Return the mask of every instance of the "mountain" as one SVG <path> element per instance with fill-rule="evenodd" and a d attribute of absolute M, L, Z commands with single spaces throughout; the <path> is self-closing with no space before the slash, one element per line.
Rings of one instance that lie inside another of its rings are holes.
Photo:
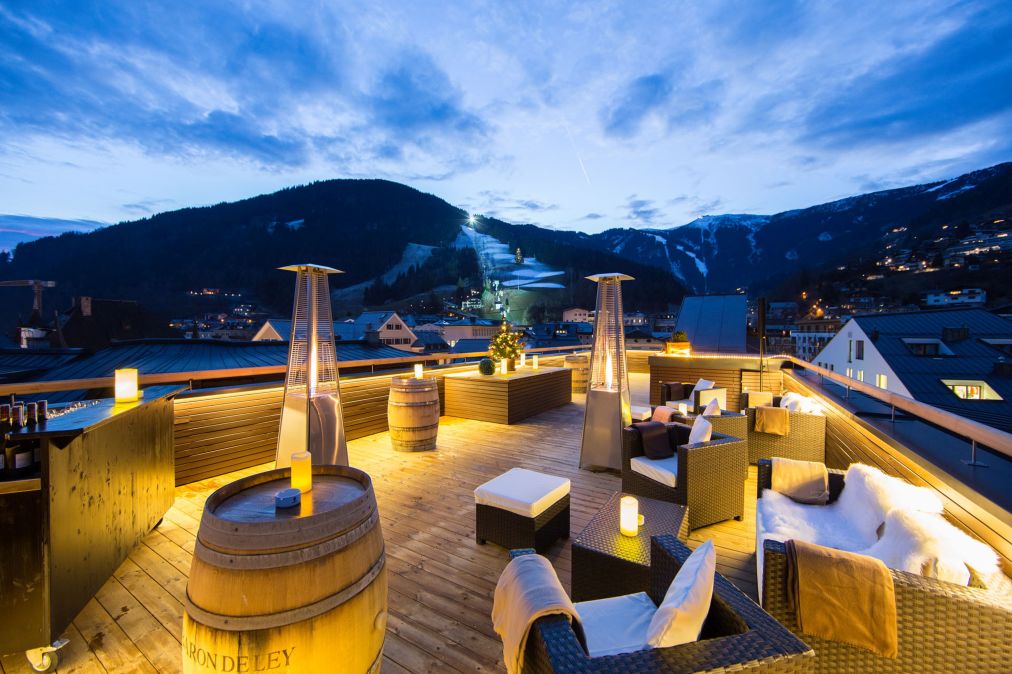
<path fill-rule="evenodd" d="M 476 268 L 453 247 L 469 214 L 432 195 L 386 180 L 327 180 L 230 203 L 172 211 L 83 233 L 72 232 L 18 244 L 10 261 L 0 256 L 0 279 L 41 279 L 57 281 L 56 289 L 46 292 L 46 308 L 67 306 L 72 296 L 89 295 L 112 299 L 135 299 L 161 313 L 185 315 L 208 308 L 189 293 L 209 287 L 242 294 L 243 298 L 279 312 L 290 311 L 293 276 L 276 267 L 307 261 L 343 269 L 345 274 L 332 279 L 332 288 L 363 285 L 385 276 L 389 286 L 407 294 L 435 284 L 481 285 L 481 278 L 458 278 Z M 482 217 L 480 226 L 494 232 L 512 250 L 519 245 L 556 265 L 571 280 L 593 273 L 621 269 L 642 280 L 630 290 L 630 300 L 649 308 L 660 308 L 683 293 L 669 271 L 623 258 L 607 250 L 571 247 L 567 236 Z M 554 302 L 592 300 L 593 283 L 579 282 L 574 296 L 555 293 Z M 379 293 L 386 301 L 400 298 Z"/>
<path fill-rule="evenodd" d="M 943 223 L 982 219 L 991 214 L 1012 212 L 1012 163 L 1004 163 L 950 180 L 865 194 L 807 208 L 770 215 L 722 215 L 702 217 L 683 226 L 664 230 L 612 229 L 589 238 L 589 243 L 600 250 L 608 250 L 670 271 L 693 292 L 732 292 L 741 287 L 755 291 L 769 289 L 781 278 L 807 270 L 819 270 L 883 250 L 883 239 L 896 228 L 905 228 L 905 243 L 915 242 Z"/>

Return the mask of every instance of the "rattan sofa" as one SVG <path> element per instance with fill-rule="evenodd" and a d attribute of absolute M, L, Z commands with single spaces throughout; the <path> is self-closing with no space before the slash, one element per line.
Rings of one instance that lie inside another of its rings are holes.
<path fill-rule="evenodd" d="M 714 591 L 710 610 L 698 641 L 676 646 L 594 658 L 588 657 L 581 630 L 575 630 L 566 617 L 555 614 L 538 619 L 531 628 L 524 655 L 524 674 L 559 674 L 598 673 L 629 674 L 751 671 L 760 672 L 812 672 L 814 658 L 809 646 L 792 634 L 718 573 L 714 579 Z M 672 535 L 654 536 L 651 541 L 651 586 L 645 589 L 656 605 L 660 603 L 678 570 L 691 551 Z M 531 554 L 534 550 L 514 550 L 511 555 Z"/>
<path fill-rule="evenodd" d="M 814 647 L 816 672 L 874 672 L 878 674 L 944 672 L 1007 672 L 1012 664 L 1012 593 L 963 586 L 902 571 L 890 569 L 895 589 L 899 653 L 896 659 L 885 658 L 864 649 L 799 633 L 795 613 L 787 605 L 787 560 L 785 544 L 768 539 L 759 553 L 763 555 L 762 606 L 782 624 Z M 760 461 L 758 468 L 758 496 L 772 485 L 772 467 L 770 461 Z M 830 503 L 837 499 L 845 485 L 842 471 L 830 470 Z"/>
<path fill-rule="evenodd" d="M 699 391 L 693 391 L 695 383 L 673 382 L 662 382 L 660 386 L 661 398 L 661 404 L 665 405 L 669 402 L 674 403 L 685 402 L 689 412 L 695 413 L 701 411 L 711 400 L 716 399 L 721 409 L 727 409 L 727 389 L 723 387 L 715 387 Z"/>
<path fill-rule="evenodd" d="M 677 456 L 677 475 L 675 487 L 670 487 L 632 470 L 630 463 L 633 457 L 644 456 L 642 439 L 638 430 L 632 426 L 624 428 L 622 434 L 622 490 L 627 493 L 680 504 L 688 508 L 689 530 L 733 518 L 740 520 L 744 512 L 744 485 L 748 471 L 746 443 L 743 438 L 713 433 L 709 442 L 687 444 L 691 428 L 684 424 L 666 423 L 669 441 Z"/>
<path fill-rule="evenodd" d="M 790 426 L 789 434 L 782 436 L 754 431 L 756 408 L 746 408 L 746 421 L 749 463 L 757 464 L 759 460 L 776 457 L 825 463 L 826 416 L 795 411 L 789 412 Z M 779 406 L 781 397 L 773 397 L 773 406 Z"/>

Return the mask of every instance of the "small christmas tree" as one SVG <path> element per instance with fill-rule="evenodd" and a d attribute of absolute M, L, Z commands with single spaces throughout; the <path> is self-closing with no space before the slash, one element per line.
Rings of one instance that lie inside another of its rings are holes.
<path fill-rule="evenodd" d="M 491 339 L 489 347 L 489 353 L 492 358 L 497 361 L 503 359 L 512 360 L 518 358 L 523 348 L 523 344 L 518 333 L 511 331 L 508 321 L 503 321 L 499 332 Z"/>

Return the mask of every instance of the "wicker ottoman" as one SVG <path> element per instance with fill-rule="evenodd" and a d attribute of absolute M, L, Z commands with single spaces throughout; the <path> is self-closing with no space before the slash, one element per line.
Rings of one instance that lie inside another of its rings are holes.
<path fill-rule="evenodd" d="M 570 533 L 570 480 L 520 468 L 514 468 L 475 489 L 476 517 L 476 541 L 480 544 L 490 541 L 508 549 L 529 548 L 544 551 L 560 538 L 568 538 Z"/>

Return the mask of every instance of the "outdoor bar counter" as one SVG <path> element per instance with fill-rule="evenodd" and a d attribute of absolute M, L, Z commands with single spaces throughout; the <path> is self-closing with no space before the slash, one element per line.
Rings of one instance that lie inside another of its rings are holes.
<path fill-rule="evenodd" d="M 545 411 L 571 402 L 571 370 L 559 367 L 542 367 L 538 369 L 526 367 L 504 374 L 482 375 L 476 372 L 468 372 L 449 374 L 444 377 L 445 415 L 503 424 L 512 424 Z"/>
<path fill-rule="evenodd" d="M 38 441 L 40 469 L 32 478 L 0 482 L 0 655 L 47 646 L 56 640 L 145 535 L 155 527 L 174 502 L 173 396 L 184 389 L 178 386 L 148 387 L 139 402 L 116 404 L 109 398 L 12 433 L 11 442 Z"/>

